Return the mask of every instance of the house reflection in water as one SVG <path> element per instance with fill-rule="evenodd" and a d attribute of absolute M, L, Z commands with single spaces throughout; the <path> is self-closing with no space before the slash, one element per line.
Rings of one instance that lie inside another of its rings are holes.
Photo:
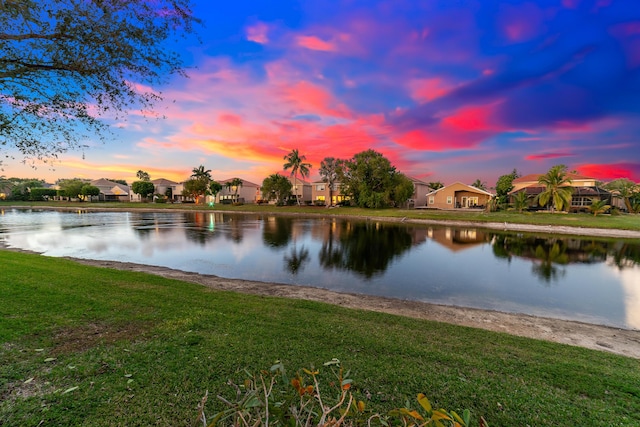
<path fill-rule="evenodd" d="M 448 227 L 442 228 L 433 228 L 429 227 L 427 230 L 427 237 L 454 252 L 456 252 L 491 242 L 492 235 L 486 232 L 472 228 L 452 228 Z"/>

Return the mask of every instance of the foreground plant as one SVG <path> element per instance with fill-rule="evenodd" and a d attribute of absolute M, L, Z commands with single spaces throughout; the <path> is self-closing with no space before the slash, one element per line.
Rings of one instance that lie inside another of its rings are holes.
<path fill-rule="evenodd" d="M 234 398 L 228 399 L 220 395 L 216 396 L 227 407 L 215 414 L 208 424 L 204 409 L 209 395 L 207 391 L 200 404 L 196 424 L 202 423 L 203 427 L 226 426 L 242 427 L 275 426 L 381 426 L 386 427 L 396 425 L 411 427 L 433 426 L 438 427 L 471 427 L 471 416 L 469 410 L 464 410 L 462 415 L 442 409 L 434 409 L 424 393 L 417 394 L 418 409 L 409 409 L 409 402 L 404 407 L 391 410 L 385 414 L 376 413 L 367 408 L 364 401 L 356 399 L 351 390 L 353 380 L 349 378 L 349 371 L 345 372 L 336 358 L 323 365 L 331 373 L 333 378 L 327 381 L 320 378 L 320 369 L 304 369 L 289 380 L 282 363 L 278 362 L 267 371 L 263 370 L 257 376 L 244 371 L 248 376 L 240 385 L 230 380 L 226 383 L 236 392 Z M 489 427 L 481 416 L 479 427 Z"/>

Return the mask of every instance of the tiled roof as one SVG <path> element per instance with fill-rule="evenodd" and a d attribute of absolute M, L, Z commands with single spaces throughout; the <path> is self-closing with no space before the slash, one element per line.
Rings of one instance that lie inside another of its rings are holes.
<path fill-rule="evenodd" d="M 529 174 L 515 179 L 514 178 L 513 183 L 534 182 L 538 182 L 539 178 L 545 174 Z M 578 180 L 596 180 L 593 178 L 573 173 L 569 172 L 565 176 L 573 181 Z"/>

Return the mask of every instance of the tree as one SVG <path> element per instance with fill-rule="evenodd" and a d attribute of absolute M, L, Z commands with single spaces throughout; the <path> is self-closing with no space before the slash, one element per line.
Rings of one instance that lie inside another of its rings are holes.
<path fill-rule="evenodd" d="M 444 187 L 444 185 L 443 183 L 439 181 L 434 181 L 436 182 L 430 182 L 428 183 L 428 187 L 433 191 L 437 190 Z"/>
<path fill-rule="evenodd" d="M 393 178 L 393 186 L 390 195 L 390 200 L 396 207 L 404 204 L 414 195 L 415 189 L 413 182 L 407 177 L 401 173 L 396 173 Z"/>
<path fill-rule="evenodd" d="M 123 179 L 117 179 L 103 178 L 109 181 L 121 184 L 125 186 L 128 186 L 127 181 Z"/>
<path fill-rule="evenodd" d="M 283 165 L 283 169 L 285 170 L 291 169 L 291 176 L 293 176 L 295 181 L 296 191 L 296 198 L 298 205 L 300 205 L 299 194 L 297 187 L 297 177 L 298 171 L 303 178 L 309 176 L 309 168 L 311 168 L 311 163 L 305 163 L 306 157 L 299 155 L 298 149 L 293 149 L 290 153 L 284 156 L 284 160 L 287 162 Z"/>
<path fill-rule="evenodd" d="M 340 160 L 336 160 L 334 157 L 327 157 L 322 160 L 320 164 L 319 173 L 323 182 L 327 184 L 329 188 L 329 200 L 326 206 L 329 207 L 333 204 L 333 189 L 338 180 L 338 171 L 340 163 Z"/>
<path fill-rule="evenodd" d="M 150 181 L 150 176 L 146 171 L 138 170 L 138 171 L 136 174 L 137 178 L 141 181 Z"/>
<path fill-rule="evenodd" d="M 537 198 L 540 205 L 544 206 L 551 202 L 550 205 L 551 212 L 554 212 L 555 209 L 560 210 L 570 206 L 573 192 L 573 188 L 569 186 L 572 181 L 567 175 L 567 167 L 564 165 L 555 165 L 546 174 L 539 176 L 538 183 L 544 186 L 545 190 L 538 195 Z"/>
<path fill-rule="evenodd" d="M 486 191 L 486 182 L 481 181 L 480 179 L 476 179 L 472 184 L 469 184 L 472 186 L 479 189 Z"/>
<path fill-rule="evenodd" d="M 406 199 L 406 191 L 397 191 L 401 187 L 407 189 L 405 179 L 410 182 L 405 176 L 398 172 L 382 154 L 373 150 L 368 150 L 355 154 L 352 159 L 344 161 L 338 171 L 341 187 L 343 194 L 350 195 L 355 203 L 360 207 L 381 208 L 404 203 L 413 193 L 413 183 L 411 193 Z"/>
<path fill-rule="evenodd" d="M 91 198 L 93 196 L 97 196 L 100 194 L 100 190 L 98 187 L 88 184 L 86 184 L 82 186 L 80 193 L 83 197 L 84 200 L 87 200 L 87 198 Z"/>
<path fill-rule="evenodd" d="M 70 198 L 78 198 L 81 194 L 83 186 L 87 184 L 87 182 L 77 178 L 72 179 L 67 179 L 58 181 L 58 185 L 61 191 L 61 195 Z"/>
<path fill-rule="evenodd" d="M 277 173 L 269 176 L 263 180 L 262 187 L 262 198 L 265 200 L 276 200 L 276 204 L 282 204 L 291 196 L 292 184 L 287 178 Z"/>
<path fill-rule="evenodd" d="M 213 197 L 215 201 L 215 199 L 218 193 L 222 190 L 223 186 L 219 182 L 215 181 L 211 180 L 213 181 L 210 181 L 208 189 L 210 193 Z"/>
<path fill-rule="evenodd" d="M 147 180 L 142 180 L 140 181 L 136 181 L 132 183 L 131 189 L 133 193 L 140 195 L 141 198 L 146 199 L 150 197 L 155 192 L 155 187 L 153 183 Z"/>
<path fill-rule="evenodd" d="M 206 195 L 209 187 L 209 185 L 212 179 L 211 174 L 211 170 L 205 169 L 204 164 L 192 169 L 191 179 L 185 182 L 183 194 L 193 198 L 197 204 L 200 197 Z"/>
<path fill-rule="evenodd" d="M 522 211 L 528 207 L 529 201 L 529 197 L 526 192 L 527 191 L 523 190 L 518 192 L 513 195 L 514 204 L 514 208 L 520 213 L 522 213 Z"/>
<path fill-rule="evenodd" d="M 201 165 L 197 167 L 192 169 L 192 173 L 191 177 L 197 179 L 203 180 L 208 182 L 212 179 L 211 174 L 211 170 L 205 169 L 204 165 Z"/>
<path fill-rule="evenodd" d="M 628 212 L 630 213 L 634 212 L 633 200 L 640 192 L 640 187 L 630 180 L 626 178 L 617 179 L 612 181 L 605 186 L 606 189 L 610 190 L 623 199 Z"/>
<path fill-rule="evenodd" d="M 611 207 L 607 202 L 606 200 L 602 199 L 592 198 L 592 203 L 589 207 L 589 208 L 592 214 L 593 212 L 594 217 L 600 214 L 607 212 Z"/>
<path fill-rule="evenodd" d="M 193 198 L 197 203 L 199 198 L 207 193 L 208 189 L 208 182 L 201 179 L 192 178 L 184 182 L 184 186 L 183 190 L 182 195 L 186 197 Z"/>
<path fill-rule="evenodd" d="M 234 178 L 226 182 L 225 187 L 229 190 L 234 190 L 234 194 L 233 201 L 235 202 L 239 201 L 237 199 L 238 188 L 242 187 L 243 183 L 242 179 L 238 178 Z"/>
<path fill-rule="evenodd" d="M 153 105 L 163 98 L 153 88 L 165 83 L 172 74 L 185 75 L 181 54 L 166 41 L 193 34 L 193 24 L 200 22 L 191 13 L 191 0 L 156 0 L 152 1 L 128 0 L 111 1 L 23 0 L 6 0 L 1 2 L 0 29 L 0 146 L 15 146 L 25 158 L 45 159 L 74 148 L 83 147 L 83 141 L 98 135 L 103 139 L 109 126 L 103 119 L 119 120 L 135 109 L 145 112 L 153 111 Z"/>
<path fill-rule="evenodd" d="M 507 203 L 508 199 L 508 195 L 510 191 L 514 188 L 513 184 L 513 180 L 521 176 L 515 168 L 510 174 L 503 175 L 499 177 L 495 185 L 497 204 L 503 205 Z"/>

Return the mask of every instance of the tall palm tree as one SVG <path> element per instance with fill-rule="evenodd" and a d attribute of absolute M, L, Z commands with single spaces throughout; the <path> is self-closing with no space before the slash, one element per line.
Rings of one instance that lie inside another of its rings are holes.
<path fill-rule="evenodd" d="M 196 179 L 200 179 L 206 181 L 207 183 L 212 180 L 211 174 L 211 170 L 206 170 L 204 166 L 205 165 L 200 165 L 199 167 L 193 168 L 191 177 Z"/>
<path fill-rule="evenodd" d="M 562 210 L 566 207 L 570 207 L 573 190 L 569 185 L 573 182 L 567 175 L 567 167 L 564 165 L 555 165 L 547 173 L 539 177 L 538 183 L 544 186 L 546 189 L 537 196 L 538 200 L 541 205 L 545 205 L 551 201 L 550 207 L 552 213 L 555 209 Z"/>
<path fill-rule="evenodd" d="M 319 173 L 321 177 L 323 182 L 327 184 L 329 188 L 329 200 L 327 204 L 327 208 L 331 206 L 333 202 L 333 188 L 337 181 L 338 177 L 338 161 L 333 157 L 327 157 L 321 161 L 320 166 Z"/>
<path fill-rule="evenodd" d="M 596 216 L 599 214 L 604 213 L 612 207 L 607 203 L 607 201 L 603 199 L 591 198 L 592 203 L 589 207 L 590 211 Z"/>
<path fill-rule="evenodd" d="M 303 178 L 309 176 L 309 169 L 312 165 L 309 163 L 305 163 L 306 158 L 304 155 L 300 156 L 298 150 L 299 149 L 293 149 L 290 153 L 284 156 L 284 160 L 287 162 L 283 166 L 284 170 L 291 169 L 291 176 L 294 176 L 294 178 L 296 189 L 296 197 L 298 205 L 300 205 L 299 195 L 297 188 L 297 179 L 298 171 Z"/>
<path fill-rule="evenodd" d="M 237 203 L 237 196 L 238 190 L 241 186 L 242 188 L 243 183 L 242 179 L 238 178 L 233 178 L 225 183 L 225 187 L 229 190 L 233 189 L 234 191 L 234 196 L 233 201 Z"/>

